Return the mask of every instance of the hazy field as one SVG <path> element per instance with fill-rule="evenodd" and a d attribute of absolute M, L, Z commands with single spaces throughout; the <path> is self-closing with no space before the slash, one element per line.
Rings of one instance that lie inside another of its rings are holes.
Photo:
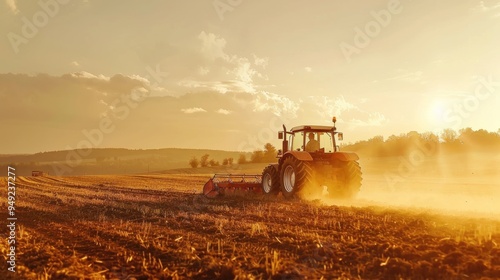
<path fill-rule="evenodd" d="M 365 167 L 364 174 L 364 186 L 359 194 L 357 203 L 361 203 L 432 209 L 448 214 L 459 215 L 463 214 L 468 215 L 474 214 L 487 215 L 494 217 L 500 217 L 500 164 L 500 156 L 495 155 L 478 153 L 447 156 L 435 156 L 427 158 L 423 161 L 413 166 L 407 165 L 409 161 L 401 158 L 389 158 L 384 160 L 374 159 L 360 160 Z"/>
<path fill-rule="evenodd" d="M 355 201 L 332 201 L 325 199 L 310 201 L 287 201 L 282 198 L 242 197 L 209 200 L 200 195 L 201 188 L 210 175 L 200 174 L 165 174 L 58 177 L 17 177 L 18 248 L 18 276 L 46 279 L 79 279 L 83 278 L 132 279 L 164 278 L 169 279 L 329 279 L 336 278 L 359 279 L 391 279 L 500 278 L 500 207 L 498 203 L 500 184 L 496 169 L 499 159 L 483 156 L 466 157 L 431 158 L 410 168 L 399 170 L 401 158 L 365 159 L 361 161 L 364 177 L 362 190 Z M 248 173 L 261 170 L 261 165 L 250 165 L 243 169 L 232 170 Z M 6 242 L 1 242 L 0 247 L 3 256 L 7 255 Z M 397 182 L 389 180 L 394 174 L 399 176 Z M 3 261 L 0 269 L 7 271 Z M 174 172 L 194 172 L 188 169 Z M 204 173 L 216 171 L 199 169 Z"/>

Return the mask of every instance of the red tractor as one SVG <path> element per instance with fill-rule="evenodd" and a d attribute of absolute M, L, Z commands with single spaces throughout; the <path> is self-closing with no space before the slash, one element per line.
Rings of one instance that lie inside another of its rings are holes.
<path fill-rule="evenodd" d="M 282 148 L 278 153 L 278 163 L 267 166 L 264 170 L 261 177 L 257 175 L 244 175 L 243 179 L 237 183 L 233 183 L 232 176 L 240 179 L 241 175 L 216 175 L 205 184 L 204 193 L 208 196 L 213 196 L 237 190 L 258 192 L 268 195 L 282 193 L 284 197 L 289 198 L 295 197 L 301 192 L 326 191 L 331 198 L 352 198 L 357 194 L 361 186 L 362 176 L 361 169 L 358 161 L 359 157 L 353 152 L 340 152 L 335 138 L 342 140 L 344 135 L 335 128 L 336 118 L 333 117 L 334 126 L 325 126 L 305 125 L 293 127 L 289 132 L 283 124 L 283 130 L 278 133 L 279 139 L 283 139 Z M 251 181 L 244 180 L 251 177 Z"/>

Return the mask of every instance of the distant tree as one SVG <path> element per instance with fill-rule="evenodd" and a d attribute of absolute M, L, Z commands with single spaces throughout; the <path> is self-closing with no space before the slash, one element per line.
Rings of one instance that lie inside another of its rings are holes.
<path fill-rule="evenodd" d="M 268 143 L 267 142 L 264 146 L 264 151 L 263 160 L 266 162 L 274 162 L 277 154 L 277 150 L 272 144 Z"/>
<path fill-rule="evenodd" d="M 389 136 L 386 142 L 385 141 L 387 149 L 390 153 L 392 155 L 402 155 L 406 154 L 408 148 L 407 143 L 407 139 L 406 135 L 403 134 L 399 136 L 393 135 Z"/>
<path fill-rule="evenodd" d="M 198 167 L 200 163 L 196 157 L 194 157 L 189 161 L 189 165 L 193 168 L 197 168 Z"/>
<path fill-rule="evenodd" d="M 486 130 L 482 129 L 480 129 L 476 131 L 474 137 L 476 142 L 481 145 L 490 145 L 496 142 L 497 138 L 495 133 L 491 133 Z"/>
<path fill-rule="evenodd" d="M 393 134 L 394 135 L 390 135 L 386 141 L 387 142 L 397 142 L 399 137 Z"/>
<path fill-rule="evenodd" d="M 207 167 L 209 165 L 209 161 L 208 160 L 209 156 L 210 155 L 206 154 L 202 156 L 200 160 L 200 163 L 201 167 Z"/>
<path fill-rule="evenodd" d="M 406 136 L 407 139 L 413 141 L 418 141 L 421 137 L 419 133 L 415 131 L 411 131 L 407 133 Z"/>
<path fill-rule="evenodd" d="M 254 163 L 259 163 L 264 162 L 264 151 L 260 150 L 257 150 L 253 152 L 251 156 L 251 162 Z"/>
<path fill-rule="evenodd" d="M 374 156 L 383 156 L 387 154 L 386 150 L 385 149 L 384 137 L 379 135 L 380 136 L 375 136 L 367 140 L 366 143 L 361 143 L 359 149 L 363 149 L 367 153 Z"/>
<path fill-rule="evenodd" d="M 475 130 L 469 128 L 465 128 L 458 131 L 451 129 L 446 129 L 439 134 L 435 134 L 431 132 L 420 133 L 413 131 L 403 134 L 389 136 L 386 141 L 382 136 L 377 136 L 367 140 L 359 141 L 353 144 L 346 145 L 343 149 L 357 152 L 363 155 L 380 156 L 403 156 L 407 155 L 416 149 L 425 149 L 426 152 L 438 150 L 445 153 L 452 153 L 477 150 L 493 151 L 493 149 L 500 151 L 500 128 L 498 132 L 489 132 L 483 129 Z"/>
<path fill-rule="evenodd" d="M 458 138 L 463 145 L 467 146 L 467 148 L 471 149 L 480 148 L 478 149 L 487 148 L 493 146 L 498 145 L 500 139 L 498 134 L 491 132 L 491 133 L 483 129 L 480 129 L 475 131 L 470 128 L 460 129 Z"/>
<path fill-rule="evenodd" d="M 439 137 L 435 134 L 431 132 L 426 132 L 421 134 L 422 139 L 426 142 L 430 142 L 437 143 L 439 142 Z"/>
<path fill-rule="evenodd" d="M 247 163 L 247 160 L 245 155 L 244 154 L 240 154 L 240 155 L 237 162 L 239 164 L 243 164 Z"/>
<path fill-rule="evenodd" d="M 222 164 L 223 165 L 233 165 L 234 161 L 235 160 L 231 157 L 227 158 L 224 158 Z"/>
<path fill-rule="evenodd" d="M 380 135 L 376 136 L 374 136 L 374 137 L 368 140 L 370 142 L 374 144 L 377 143 L 383 143 L 384 141 L 384 137 Z"/>
<path fill-rule="evenodd" d="M 442 139 L 444 143 L 454 143 L 457 139 L 457 132 L 451 129 L 445 129 L 441 134 L 441 139 Z"/>
<path fill-rule="evenodd" d="M 208 164 L 213 167 L 214 166 L 219 166 L 220 164 L 219 162 L 214 160 L 215 159 L 211 159 Z"/>

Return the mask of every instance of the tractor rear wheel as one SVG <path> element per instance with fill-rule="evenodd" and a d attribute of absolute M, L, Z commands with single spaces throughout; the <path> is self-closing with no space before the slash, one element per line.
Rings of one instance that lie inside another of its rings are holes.
<path fill-rule="evenodd" d="M 270 165 L 263 170 L 262 177 L 262 190 L 265 195 L 276 194 L 278 194 L 280 189 L 279 176 L 277 169 L 274 166 Z"/>
<path fill-rule="evenodd" d="M 334 198 L 347 199 L 354 198 L 360 190 L 362 179 L 362 174 L 360 166 L 357 161 L 349 161 L 343 163 L 341 173 L 339 176 L 338 185 L 333 188 L 335 189 L 330 188 L 329 191 L 331 197 Z"/>
<path fill-rule="evenodd" d="M 305 186 L 311 183 L 312 179 L 312 172 L 309 162 L 301 161 L 292 156 L 288 156 L 283 162 L 280 172 L 281 186 L 281 190 L 285 198 L 291 198 L 296 196 L 297 192 L 301 190 Z"/>

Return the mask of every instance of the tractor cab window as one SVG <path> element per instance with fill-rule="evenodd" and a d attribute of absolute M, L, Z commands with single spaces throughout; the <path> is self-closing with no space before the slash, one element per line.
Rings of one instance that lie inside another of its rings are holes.
<path fill-rule="evenodd" d="M 292 149 L 296 151 L 319 152 L 326 152 L 328 153 L 333 152 L 333 143 L 331 133 L 327 132 L 299 132 L 301 133 L 296 133 L 292 136 L 290 136 L 290 141 L 292 144 Z"/>
<path fill-rule="evenodd" d="M 297 151 L 303 151 L 303 141 L 302 143 L 303 136 L 303 132 L 301 133 L 297 133 L 293 135 L 290 136 L 290 138 L 289 142 L 290 142 L 292 146 L 292 150 Z"/>
<path fill-rule="evenodd" d="M 321 148 L 323 152 L 329 153 L 333 152 L 333 143 L 332 136 L 330 132 L 319 132 L 318 134 L 318 138 L 320 145 L 320 150 Z"/>
<path fill-rule="evenodd" d="M 333 144 L 332 140 L 331 133 L 327 132 L 309 132 L 307 135 L 305 151 L 312 152 L 324 152 L 331 153 L 333 148 Z"/>

